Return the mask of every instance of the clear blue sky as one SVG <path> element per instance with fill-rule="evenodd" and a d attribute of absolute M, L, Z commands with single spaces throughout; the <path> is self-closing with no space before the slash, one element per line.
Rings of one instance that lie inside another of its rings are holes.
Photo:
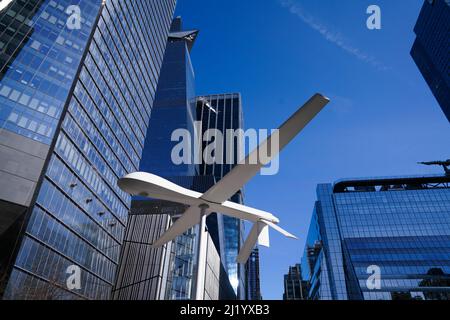
<path fill-rule="evenodd" d="M 246 186 L 246 204 L 272 212 L 282 220 L 282 226 L 300 236 L 300 241 L 288 240 L 272 232 L 270 249 L 261 249 L 261 275 L 262 291 L 264 299 L 281 299 L 283 291 L 283 275 L 290 266 L 300 261 L 315 199 L 315 191 L 317 183 L 329 183 L 341 178 L 439 173 L 441 169 L 418 166 L 417 161 L 445 159 L 450 158 L 450 126 L 409 54 L 414 38 L 413 28 L 423 2 L 422 0 L 339 0 L 179 0 L 177 14 L 183 17 L 186 28 L 199 28 L 200 32 L 192 57 L 196 73 L 197 94 L 240 92 L 243 97 L 246 128 L 276 128 L 316 91 L 331 97 L 332 102 L 298 138 L 282 153 L 279 174 L 275 176 L 259 176 Z M 380 5 L 382 12 L 382 31 L 369 31 L 366 27 L 366 8 L 372 4 Z"/>

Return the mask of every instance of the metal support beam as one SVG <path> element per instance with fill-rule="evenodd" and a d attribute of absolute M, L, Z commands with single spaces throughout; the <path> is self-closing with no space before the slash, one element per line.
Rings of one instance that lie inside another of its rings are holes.
<path fill-rule="evenodd" d="M 198 241 L 197 264 L 197 270 L 195 292 L 195 300 L 204 300 L 205 282 L 206 267 L 207 255 L 207 243 L 208 237 L 206 223 L 207 214 L 206 211 L 209 207 L 207 204 L 203 204 L 198 207 L 201 209 L 200 220 Z"/>

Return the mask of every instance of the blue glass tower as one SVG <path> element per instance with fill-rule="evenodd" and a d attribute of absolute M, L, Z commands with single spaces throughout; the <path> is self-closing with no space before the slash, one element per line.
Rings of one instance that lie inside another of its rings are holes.
<path fill-rule="evenodd" d="M 179 129 L 187 129 L 194 138 L 194 123 L 196 119 L 195 80 L 195 75 L 190 56 L 190 52 L 194 46 L 198 30 L 182 31 L 182 20 L 178 17 L 172 22 L 161 72 L 161 76 L 156 95 L 155 104 L 153 111 L 151 125 L 148 130 L 143 157 L 139 167 L 143 171 L 150 171 L 166 177 L 193 176 L 198 172 L 192 156 L 190 163 L 180 165 L 173 162 L 171 157 L 173 148 L 175 144 L 171 142 L 173 132 Z"/>
<path fill-rule="evenodd" d="M 120 250 L 132 198 L 117 187 L 117 180 L 126 174 L 138 170 L 150 118 L 168 33 L 176 0 L 131 1 L 103 0 L 56 1 L 52 0 L 22 0 L 12 2 L 0 15 L 0 144 L 1 164 L 0 191 L 1 209 L 8 218 L 0 221 L 0 236 L 9 246 L 2 246 L 0 254 L 3 287 L 7 284 L 4 299 L 108 299 L 115 279 Z M 67 287 L 68 267 L 74 266 L 81 270 L 81 287 L 71 290 Z M 71 18 L 79 19 L 79 28 L 68 23 Z"/>
<path fill-rule="evenodd" d="M 438 176 L 383 178 L 346 180 L 331 184 L 318 185 L 316 202 L 302 262 L 302 279 L 309 281 L 308 299 L 335 300 L 393 300 L 408 299 L 433 300 L 450 299 L 450 177 Z"/>
<path fill-rule="evenodd" d="M 450 121 L 450 43 L 449 39 L 450 31 L 450 1 L 446 0 L 426 0 L 424 4 L 414 30 L 417 36 L 412 49 L 411 54 L 419 69 L 441 107 L 448 120 Z"/>
<path fill-rule="evenodd" d="M 161 72 L 161 78 L 157 91 L 154 112 L 148 134 L 140 167 L 141 171 L 150 172 L 164 177 L 188 188 L 200 191 L 198 182 L 195 176 L 198 171 L 193 158 L 186 164 L 175 164 L 172 159 L 172 149 L 176 143 L 171 141 L 173 131 L 185 128 L 194 138 L 195 106 L 195 76 L 189 52 L 193 49 L 198 32 L 198 30 L 184 31 L 182 25 L 182 19 L 178 17 L 172 21 Z M 174 240 L 174 251 L 169 272 L 167 289 L 165 298 L 173 300 L 187 300 L 192 298 L 195 263 L 197 230 L 193 228 Z M 174 210 L 173 204 L 164 203 L 165 211 L 174 214 L 183 212 Z M 145 202 L 152 203 L 151 199 Z"/>

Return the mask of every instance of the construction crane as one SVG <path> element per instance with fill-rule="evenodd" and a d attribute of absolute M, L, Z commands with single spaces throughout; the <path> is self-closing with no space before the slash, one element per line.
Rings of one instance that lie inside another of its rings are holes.
<path fill-rule="evenodd" d="M 450 176 L 450 167 L 449 169 L 450 163 L 450 159 L 449 159 L 445 161 L 437 161 L 423 162 L 419 162 L 419 164 L 421 164 L 429 166 L 442 166 L 445 172 L 446 176 Z"/>

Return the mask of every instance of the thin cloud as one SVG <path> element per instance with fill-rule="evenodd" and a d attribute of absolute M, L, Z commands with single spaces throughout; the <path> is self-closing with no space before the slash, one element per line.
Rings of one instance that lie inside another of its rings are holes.
<path fill-rule="evenodd" d="M 355 104 L 353 100 L 349 98 L 343 96 L 331 94 L 329 97 L 333 103 L 334 108 L 333 106 L 332 110 L 337 113 L 340 114 L 346 114 L 350 112 L 351 112 L 354 107 Z"/>
<path fill-rule="evenodd" d="M 374 57 L 353 46 L 347 42 L 343 36 L 338 32 L 333 31 L 327 26 L 320 22 L 315 18 L 309 14 L 299 5 L 292 0 L 279 0 L 280 4 L 290 12 L 298 17 L 306 24 L 311 28 L 321 34 L 323 38 L 330 42 L 334 44 L 346 52 L 359 60 L 369 64 L 379 70 L 384 71 L 390 69 Z"/>

